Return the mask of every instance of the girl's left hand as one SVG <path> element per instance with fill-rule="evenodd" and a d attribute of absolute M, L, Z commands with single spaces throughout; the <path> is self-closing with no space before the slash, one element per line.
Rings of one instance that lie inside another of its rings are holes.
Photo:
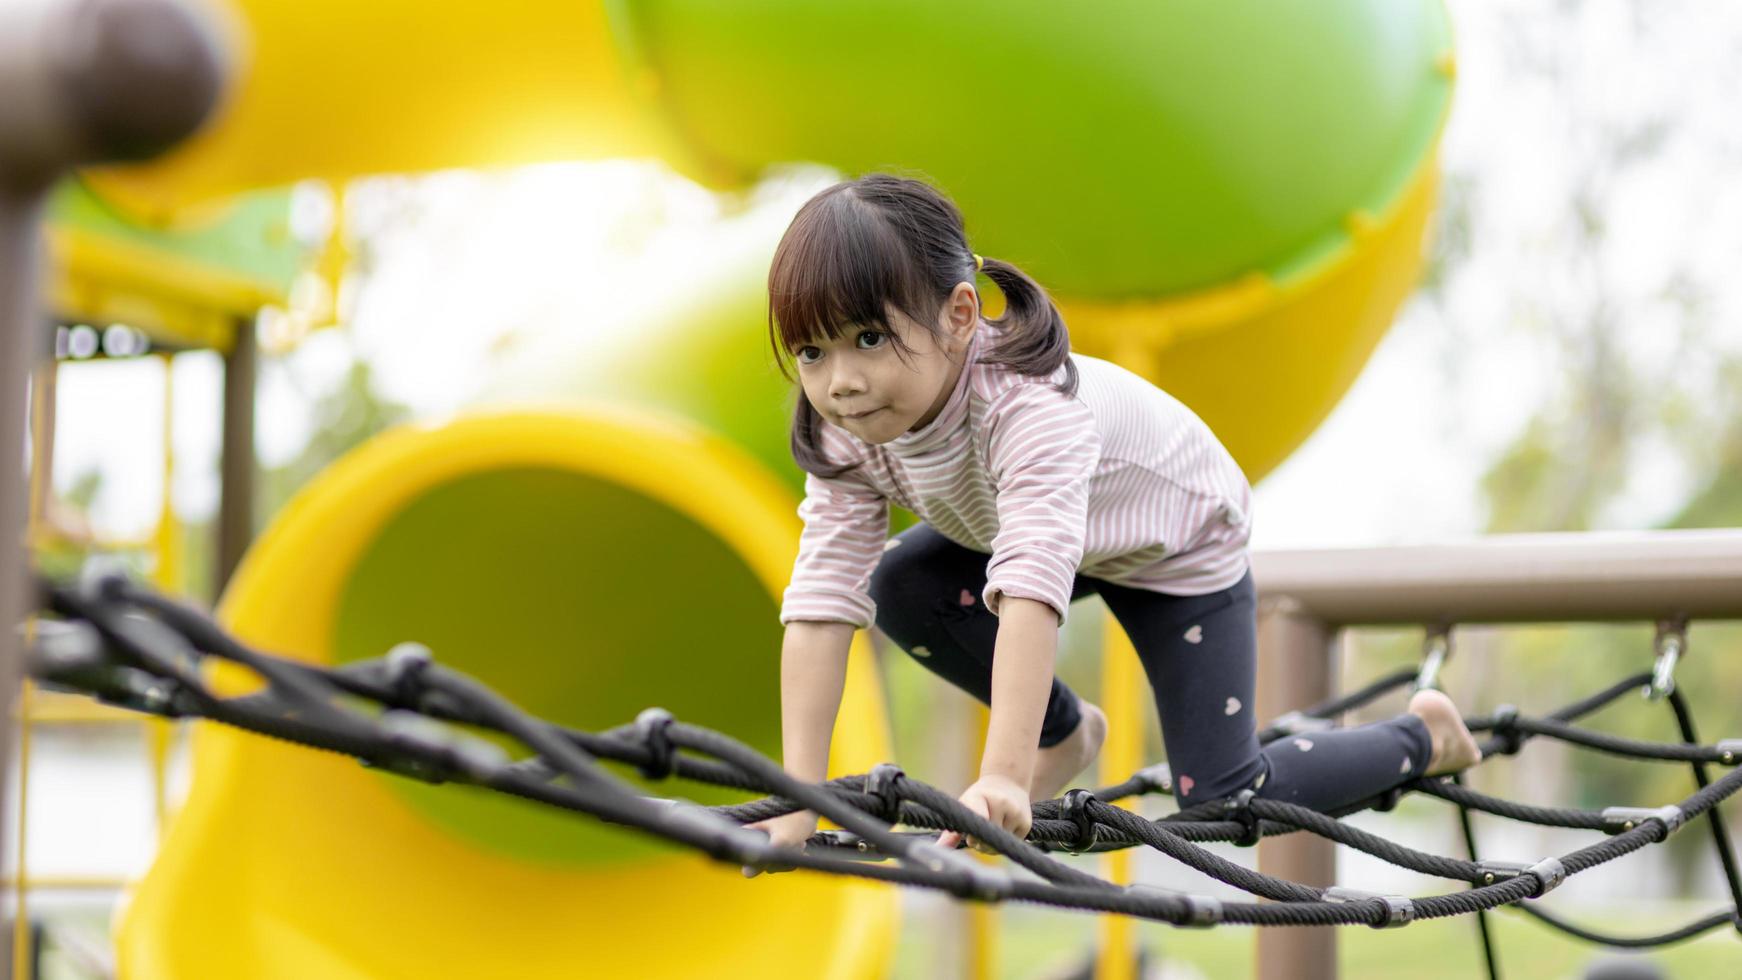
<path fill-rule="evenodd" d="M 994 775 L 982 777 L 961 795 L 960 800 L 965 806 L 1020 838 L 1025 838 L 1032 824 L 1033 817 L 1027 789 L 1008 777 Z M 953 831 L 945 831 L 940 835 L 938 843 L 945 847 L 955 848 L 965 835 Z M 984 850 L 978 843 L 968 838 L 969 845 Z"/>

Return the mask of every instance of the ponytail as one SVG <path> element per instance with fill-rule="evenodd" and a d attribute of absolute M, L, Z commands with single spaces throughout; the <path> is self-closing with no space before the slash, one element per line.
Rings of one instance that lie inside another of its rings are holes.
<path fill-rule="evenodd" d="M 828 459 L 822 449 L 821 418 L 802 391 L 798 391 L 790 437 L 790 451 L 796 464 L 804 471 L 825 479 L 836 478 L 856 468 L 858 464 L 835 464 Z"/>
<path fill-rule="evenodd" d="M 1075 395 L 1078 381 L 1076 365 L 1069 360 L 1070 346 L 1068 332 L 1062 316 L 1045 289 L 1013 264 L 985 257 L 981 270 L 1003 293 L 1006 303 L 1005 314 L 989 322 L 1004 331 L 1005 337 L 983 360 L 1029 376 L 1048 377 L 1063 365 L 1066 377 L 1056 387 L 1062 394 Z"/>

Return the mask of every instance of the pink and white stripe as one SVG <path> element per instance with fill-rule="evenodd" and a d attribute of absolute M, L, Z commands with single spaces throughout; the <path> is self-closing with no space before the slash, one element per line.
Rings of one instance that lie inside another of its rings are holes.
<path fill-rule="evenodd" d="M 994 614 L 1006 594 L 1048 602 L 1064 619 L 1075 574 L 1170 594 L 1199 595 L 1235 585 L 1248 568 L 1251 492 L 1243 472 L 1203 422 L 1179 401 L 1138 376 L 1106 361 L 1073 353 L 1080 379 L 1076 397 L 1061 394 L 1051 385 L 1063 379 L 1062 369 L 1050 379 L 1026 377 L 977 360 L 997 333 L 983 327 L 969 348 L 970 361 L 941 413 L 930 425 L 880 446 L 865 443 L 838 427 L 823 422 L 823 446 L 830 460 L 862 464 L 835 480 L 807 476 L 800 551 L 784 601 L 780 620 L 841 621 L 865 628 L 875 617 L 867 585 L 887 543 L 889 503 L 906 507 L 953 541 L 988 555 L 988 582 L 981 598 Z"/>

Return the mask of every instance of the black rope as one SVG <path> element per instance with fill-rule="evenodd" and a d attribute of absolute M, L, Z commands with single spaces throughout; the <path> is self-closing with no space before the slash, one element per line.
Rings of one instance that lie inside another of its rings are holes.
<path fill-rule="evenodd" d="M 1475 912 L 1478 932 L 1482 947 L 1484 961 L 1490 980 L 1500 980 L 1500 971 L 1487 910 Z M 1475 863 L 1480 861 L 1469 807 L 1458 806 L 1460 828 L 1469 860 Z M 1462 774 L 1454 774 L 1449 780 L 1454 785 L 1462 789 Z"/>
<path fill-rule="evenodd" d="M 1412 668 L 1402 668 L 1380 678 L 1351 693 L 1328 699 L 1294 713 L 1300 719 L 1329 721 L 1349 710 L 1363 706 L 1391 692 L 1407 685 L 1416 679 L 1417 671 Z M 1273 723 L 1260 731 L 1258 737 L 1263 744 L 1301 732 L 1296 724 Z"/>
<path fill-rule="evenodd" d="M 1730 910 L 1718 911 L 1667 933 L 1641 937 L 1619 937 L 1597 933 L 1563 919 L 1538 906 L 1525 904 L 1517 907 L 1538 920 L 1562 932 L 1591 943 L 1620 948 L 1650 948 L 1670 945 L 1698 936 L 1714 928 L 1736 922 L 1736 913 Z"/>
<path fill-rule="evenodd" d="M 1719 810 L 1714 806 L 1708 816 L 1710 828 L 1727 880 L 1733 906 L 1742 910 L 1742 874 L 1739 874 L 1737 861 Z M 1683 742 L 1692 745 L 1697 744 L 1697 735 L 1691 713 L 1679 689 L 1671 688 L 1667 699 L 1676 717 Z M 1694 761 L 1691 766 L 1696 785 L 1702 789 L 1710 785 L 1709 775 L 1702 761 Z M 1721 754 L 1720 761 L 1728 761 Z"/>
<path fill-rule="evenodd" d="M 1536 719 L 1514 716 L 1482 717 L 1468 719 L 1467 723 L 1472 732 L 1494 730 L 1502 740 L 1519 738 L 1523 735 L 1546 735 L 1614 755 L 1643 760 L 1682 761 L 1697 763 L 1723 763 L 1729 750 L 1716 746 L 1651 742 L 1592 731 L 1549 719 Z M 1506 729 L 1505 733 L 1499 733 L 1502 726 Z"/>
<path fill-rule="evenodd" d="M 1619 738 L 1570 724 L 1638 687 L 1644 677 L 1630 678 L 1540 719 L 1505 711 L 1469 722 L 1511 752 L 1539 736 L 1635 758 L 1688 762 L 1699 788 L 1673 807 L 1597 811 L 1531 806 L 1486 796 L 1446 779 L 1418 779 L 1402 788 L 1448 800 L 1459 808 L 1470 860 L 1428 854 L 1347 825 L 1338 815 L 1395 803 L 1395 793 L 1329 815 L 1252 795 L 1203 803 L 1154 821 L 1109 803 L 1132 794 L 1172 792 L 1166 766 L 1153 766 L 1112 787 L 1034 803 L 1034 823 L 1025 842 L 967 809 L 959 800 L 888 765 L 816 785 L 794 779 L 773 761 L 730 737 L 649 708 L 632 723 L 594 734 L 569 729 L 526 715 L 482 683 L 437 664 L 422 647 L 403 646 L 378 659 L 331 669 L 259 653 L 237 642 L 203 614 L 113 578 L 82 589 L 45 585 L 46 606 L 63 620 L 45 622 L 29 655 L 37 678 L 142 712 L 207 719 L 340 754 L 415 779 L 469 784 L 568 809 L 699 849 L 717 860 L 771 870 L 803 869 L 935 889 L 978 901 L 1016 900 L 1183 924 L 1403 926 L 1417 919 L 1477 913 L 1492 975 L 1498 976 L 1484 911 L 1541 897 L 1568 877 L 1665 839 L 1690 819 L 1708 814 L 1737 906 L 1660 936 L 1620 939 L 1598 935 L 1529 905 L 1525 911 L 1573 936 L 1617 946 L 1662 946 L 1740 919 L 1742 887 L 1716 805 L 1742 789 L 1742 769 L 1709 779 L 1707 763 L 1735 764 L 1737 742 L 1700 746 L 1684 701 L 1671 697 L 1684 737 L 1680 745 Z M 1198 845 L 1216 840 L 1243 843 L 1303 830 L 1406 868 L 1472 885 L 1468 890 L 1415 898 L 1311 887 L 1244 868 Z M 1235 902 L 1112 883 L 1049 856 L 1052 851 L 1097 851 L 1144 845 L 1268 902 Z M 1604 832 L 1610 836 L 1578 851 L 1525 866 L 1478 861 L 1468 812 L 1474 809 L 1541 824 Z M 626 766 L 648 779 L 683 778 L 768 795 L 745 803 L 708 807 L 650 798 L 603 763 Z M 1353 693 L 1287 716 L 1265 730 L 1272 738 L 1319 725 L 1408 683 L 1414 672 L 1398 671 Z M 803 849 L 776 847 L 744 825 L 801 809 L 814 811 L 843 829 L 821 832 Z M 203 659 L 225 659 L 253 671 L 266 685 L 258 693 L 225 699 L 204 686 Z M 964 832 L 1010 858 L 1021 875 L 936 846 L 936 831 Z M 456 725 L 501 732 L 530 753 L 515 760 L 498 746 Z"/>
<path fill-rule="evenodd" d="M 1410 789 L 1447 800 L 1466 808 L 1479 810 L 1518 821 L 1548 826 L 1600 831 L 1605 829 L 1605 823 L 1600 812 L 1579 809 L 1542 807 L 1505 800 L 1475 791 L 1444 778 L 1425 778 L 1406 784 Z"/>

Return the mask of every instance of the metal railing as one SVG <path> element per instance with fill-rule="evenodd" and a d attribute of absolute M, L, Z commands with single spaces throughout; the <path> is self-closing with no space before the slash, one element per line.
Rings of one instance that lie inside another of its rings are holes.
<path fill-rule="evenodd" d="M 1547 623 L 1642 623 L 1659 625 L 1659 663 L 1680 653 L 1687 624 L 1695 619 L 1742 619 L 1742 530 L 1682 530 L 1649 532 L 1510 535 L 1445 545 L 1354 549 L 1269 551 L 1254 554 L 1254 577 L 1259 589 L 1259 717 L 1271 717 L 1331 696 L 1335 673 L 1335 642 L 1342 629 L 1410 624 L 1423 627 L 1430 641 L 1464 625 Z M 1317 980 L 1337 975 L 1335 933 L 1331 928 L 1260 929 L 1257 939 L 1258 980 Z M 1311 885 L 1335 884 L 1334 845 L 1309 835 L 1292 835 L 1260 844 L 1259 865 L 1265 872 Z"/>

